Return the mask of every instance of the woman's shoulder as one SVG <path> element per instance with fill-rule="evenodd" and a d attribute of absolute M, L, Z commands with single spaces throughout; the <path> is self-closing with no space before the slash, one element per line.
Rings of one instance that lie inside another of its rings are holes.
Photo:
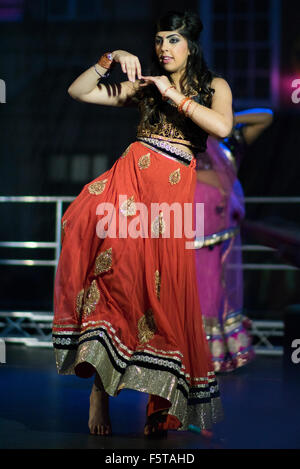
<path fill-rule="evenodd" d="M 221 77 L 216 76 L 212 79 L 210 87 L 216 90 L 223 92 L 221 91 L 231 91 L 230 85 L 229 84 L 225 79 Z"/>

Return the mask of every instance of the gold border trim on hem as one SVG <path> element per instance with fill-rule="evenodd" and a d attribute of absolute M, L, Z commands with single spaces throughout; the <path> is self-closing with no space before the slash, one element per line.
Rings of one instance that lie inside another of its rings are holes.
<path fill-rule="evenodd" d="M 75 371 L 78 365 L 85 363 L 92 365 L 99 374 L 105 390 L 110 396 L 117 396 L 120 391 L 125 388 L 160 396 L 161 397 L 171 402 L 171 406 L 168 410 L 168 414 L 173 415 L 182 423 L 178 430 L 183 431 L 188 430 L 189 425 L 194 425 L 204 429 L 211 429 L 213 424 L 223 419 L 223 410 L 220 397 L 212 397 L 209 403 L 189 405 L 187 399 L 182 392 L 177 386 L 181 382 L 170 372 L 143 368 L 142 366 L 134 365 L 127 366 L 123 374 L 117 371 L 113 365 L 104 346 L 97 341 L 90 341 L 81 344 L 77 350 L 69 350 L 55 349 L 56 363 L 59 374 L 67 375 L 74 374 L 80 375 Z M 191 398 L 195 397 L 199 394 L 203 397 L 209 397 L 207 392 L 190 393 Z M 215 389 L 219 386 L 211 387 Z"/>
<path fill-rule="evenodd" d="M 92 330 L 96 327 L 90 326 L 82 334 L 78 332 L 71 333 L 64 331 L 59 331 L 55 332 L 55 327 L 53 327 L 53 335 L 59 336 L 61 337 L 53 337 L 53 344 L 62 345 L 76 346 L 81 345 L 79 336 L 83 334 L 85 338 L 99 337 L 100 334 L 104 339 L 108 348 L 110 348 L 111 353 L 119 367 L 127 366 L 116 357 L 116 350 L 123 360 L 130 360 L 135 352 L 147 354 L 153 357 L 152 361 L 161 359 L 167 361 L 168 359 L 177 361 L 176 365 L 172 363 L 172 368 L 177 370 L 181 377 L 180 379 L 184 378 L 190 386 L 196 387 L 195 381 L 207 381 L 208 385 L 211 381 L 215 381 L 215 373 L 212 371 L 207 373 L 207 377 L 191 377 L 189 373 L 186 373 L 186 369 L 181 359 L 176 356 L 175 353 L 183 357 L 180 351 L 171 351 L 169 352 L 156 349 L 147 344 L 138 346 L 135 351 L 131 350 L 125 346 L 115 334 L 116 332 L 109 322 L 102 320 L 100 327 L 105 330 L 106 334 L 109 336 L 112 346 L 109 341 L 107 341 L 104 332 L 98 327 L 96 331 Z M 74 338 L 64 337 L 71 334 Z"/>

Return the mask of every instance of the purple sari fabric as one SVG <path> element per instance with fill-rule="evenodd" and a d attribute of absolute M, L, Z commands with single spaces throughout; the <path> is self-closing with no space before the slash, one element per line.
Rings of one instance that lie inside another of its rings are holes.
<path fill-rule="evenodd" d="M 213 364 L 216 372 L 225 371 L 231 371 L 249 362 L 254 356 L 249 329 L 252 323 L 242 314 L 243 304 L 243 282 L 241 244 L 239 225 L 245 214 L 244 197 L 241 185 L 237 178 L 236 170 L 233 158 L 215 139 L 208 137 L 206 153 L 197 155 L 197 168 L 199 180 L 196 185 L 194 202 L 204 202 L 204 235 L 207 245 L 200 247 L 195 244 L 197 283 L 205 330 L 212 355 Z M 218 239 L 220 243 L 210 245 L 211 235 Z"/>

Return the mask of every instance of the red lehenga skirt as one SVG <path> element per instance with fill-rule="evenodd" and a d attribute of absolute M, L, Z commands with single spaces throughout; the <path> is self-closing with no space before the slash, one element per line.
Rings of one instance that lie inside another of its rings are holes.
<path fill-rule="evenodd" d="M 198 293 L 196 289 L 195 251 L 186 247 L 191 240 L 182 228 L 182 237 L 175 236 L 175 217 L 167 215 L 167 207 L 176 202 L 183 210 L 184 204 L 193 204 L 196 179 L 194 158 L 188 165 L 167 157 L 138 142 L 133 142 L 110 169 L 85 186 L 62 216 L 62 248 L 55 279 L 53 338 L 58 373 L 89 377 L 98 371 L 107 394 L 115 396 L 125 388 L 149 393 L 148 415 L 160 409 L 168 409 L 167 428 L 187 430 L 190 423 L 206 430 L 223 417 L 218 387 L 202 322 Z M 139 202 L 148 208 L 148 217 L 141 221 Z M 152 216 L 151 203 L 163 204 L 157 212 Z M 124 228 L 125 220 L 128 228 L 126 234 Z M 140 236 L 135 235 L 141 227 Z"/>

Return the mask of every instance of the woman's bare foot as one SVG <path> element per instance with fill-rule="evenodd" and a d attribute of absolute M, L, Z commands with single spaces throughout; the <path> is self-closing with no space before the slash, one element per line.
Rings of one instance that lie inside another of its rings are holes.
<path fill-rule="evenodd" d="M 91 434 L 100 435 L 104 436 L 111 435 L 111 424 L 109 414 L 109 397 L 107 393 L 103 390 L 94 384 L 93 385 L 90 397 L 89 420 L 88 424 Z"/>

